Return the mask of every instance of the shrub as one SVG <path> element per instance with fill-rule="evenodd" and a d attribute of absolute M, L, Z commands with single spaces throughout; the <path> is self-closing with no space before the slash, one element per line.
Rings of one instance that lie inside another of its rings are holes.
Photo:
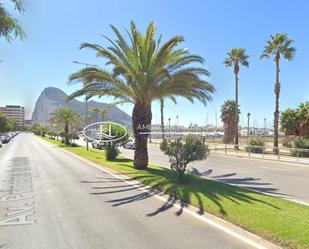
<path fill-rule="evenodd" d="M 187 164 L 194 161 L 200 161 L 207 158 L 209 151 L 207 146 L 198 139 L 192 136 L 186 136 L 182 142 L 180 138 L 175 141 L 168 141 L 166 140 L 161 143 L 160 147 L 164 154 L 168 156 L 170 164 L 171 170 L 175 172 L 178 177 L 177 182 L 183 182 L 184 178 L 186 172 Z"/>
<path fill-rule="evenodd" d="M 249 146 L 246 147 L 246 151 L 248 152 L 255 153 L 263 153 L 264 148 L 262 147 L 265 146 L 265 142 L 264 142 L 263 138 L 259 137 L 250 137 L 248 143 Z"/>
<path fill-rule="evenodd" d="M 106 153 L 106 159 L 109 160 L 113 160 L 119 155 L 119 151 L 116 145 L 116 144 L 111 143 L 107 143 L 106 147 L 105 145 Z"/>
<path fill-rule="evenodd" d="M 309 157 L 309 139 L 300 137 L 298 138 L 297 138 L 293 141 L 292 146 L 293 148 L 302 149 L 308 149 L 308 151 L 304 151 L 292 150 L 293 157 L 294 156 L 305 157 Z"/>
<path fill-rule="evenodd" d="M 283 141 L 281 142 L 283 147 L 287 147 L 289 148 L 293 147 L 293 142 L 295 138 L 295 136 L 287 136 L 281 140 Z"/>

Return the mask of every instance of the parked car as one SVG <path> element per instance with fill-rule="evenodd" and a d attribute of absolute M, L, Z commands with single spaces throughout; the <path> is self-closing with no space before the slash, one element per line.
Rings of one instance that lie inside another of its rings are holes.
<path fill-rule="evenodd" d="M 103 149 L 105 145 L 105 143 L 101 140 L 92 140 L 92 148 L 101 149 Z"/>
<path fill-rule="evenodd" d="M 3 146 L 2 143 L 1 139 L 0 142 L 0 148 Z"/>
<path fill-rule="evenodd" d="M 10 141 L 10 137 L 7 135 L 2 135 L 1 138 L 2 143 L 8 143 Z"/>
<path fill-rule="evenodd" d="M 135 143 L 133 141 L 129 141 L 127 142 L 122 146 L 126 149 L 133 149 L 134 151 L 135 147 Z"/>

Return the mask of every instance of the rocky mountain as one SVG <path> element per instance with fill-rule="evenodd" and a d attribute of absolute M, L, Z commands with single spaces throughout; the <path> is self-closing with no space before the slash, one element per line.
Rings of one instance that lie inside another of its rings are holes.
<path fill-rule="evenodd" d="M 48 87 L 43 90 L 40 96 L 36 102 L 35 108 L 32 115 L 32 123 L 35 124 L 48 125 L 48 122 L 51 117 L 52 113 L 58 108 L 68 107 L 77 112 L 82 116 L 86 116 L 86 111 L 85 102 L 81 102 L 75 99 L 74 99 L 69 102 L 65 101 L 68 95 L 60 89 L 52 87 Z M 109 104 L 96 102 L 89 100 L 88 103 L 88 107 L 89 113 L 92 117 L 92 122 L 103 121 L 111 121 L 119 123 L 124 125 L 131 126 L 132 118 L 116 106 L 107 109 L 106 115 L 103 118 L 90 112 L 94 108 L 98 108 L 102 109 L 106 108 Z"/>

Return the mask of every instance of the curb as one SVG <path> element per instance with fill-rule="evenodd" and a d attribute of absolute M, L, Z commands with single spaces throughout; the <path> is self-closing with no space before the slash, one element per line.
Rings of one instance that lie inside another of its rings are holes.
<path fill-rule="evenodd" d="M 176 201 L 172 206 L 178 209 L 183 208 L 183 212 L 184 212 L 205 223 L 212 226 L 221 231 L 245 243 L 251 247 L 259 249 L 279 249 L 282 248 L 262 238 L 235 225 L 209 213 L 199 214 L 199 209 L 189 204 L 186 205 L 186 207 L 182 207 L 180 201 Z M 65 153 L 105 173 L 107 173 L 116 178 L 124 180 L 128 184 L 132 185 L 139 184 L 143 184 L 143 187 L 136 188 L 145 193 L 153 193 L 155 191 L 157 193 L 152 196 L 164 202 L 168 202 L 170 196 L 160 192 L 142 183 L 132 179 L 127 176 L 114 171 L 100 164 L 91 161 L 66 150 L 55 145 L 54 146 Z M 53 145 L 46 140 L 41 140 L 48 144 Z"/>

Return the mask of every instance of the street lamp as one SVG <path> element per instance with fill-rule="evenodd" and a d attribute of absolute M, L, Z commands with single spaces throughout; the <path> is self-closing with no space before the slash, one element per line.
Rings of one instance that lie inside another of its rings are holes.
<path fill-rule="evenodd" d="M 90 97 L 87 92 L 85 99 L 85 103 L 86 115 L 86 125 L 90 124 L 89 123 L 88 117 L 89 115 L 88 104 L 88 100 Z M 88 67 L 88 66 L 97 67 L 97 65 L 95 65 L 87 63 L 80 62 L 76 61 L 72 61 L 73 63 L 85 66 L 86 70 Z M 87 136 L 86 138 L 86 147 L 87 151 L 89 150 L 89 146 Z"/>
<path fill-rule="evenodd" d="M 177 114 L 176 119 L 177 119 L 176 128 L 176 134 L 178 131 L 178 122 L 179 116 Z"/>
<path fill-rule="evenodd" d="M 248 120 L 247 127 L 247 135 L 249 138 L 250 130 L 250 115 L 251 115 L 248 111 L 247 116 Z"/>

